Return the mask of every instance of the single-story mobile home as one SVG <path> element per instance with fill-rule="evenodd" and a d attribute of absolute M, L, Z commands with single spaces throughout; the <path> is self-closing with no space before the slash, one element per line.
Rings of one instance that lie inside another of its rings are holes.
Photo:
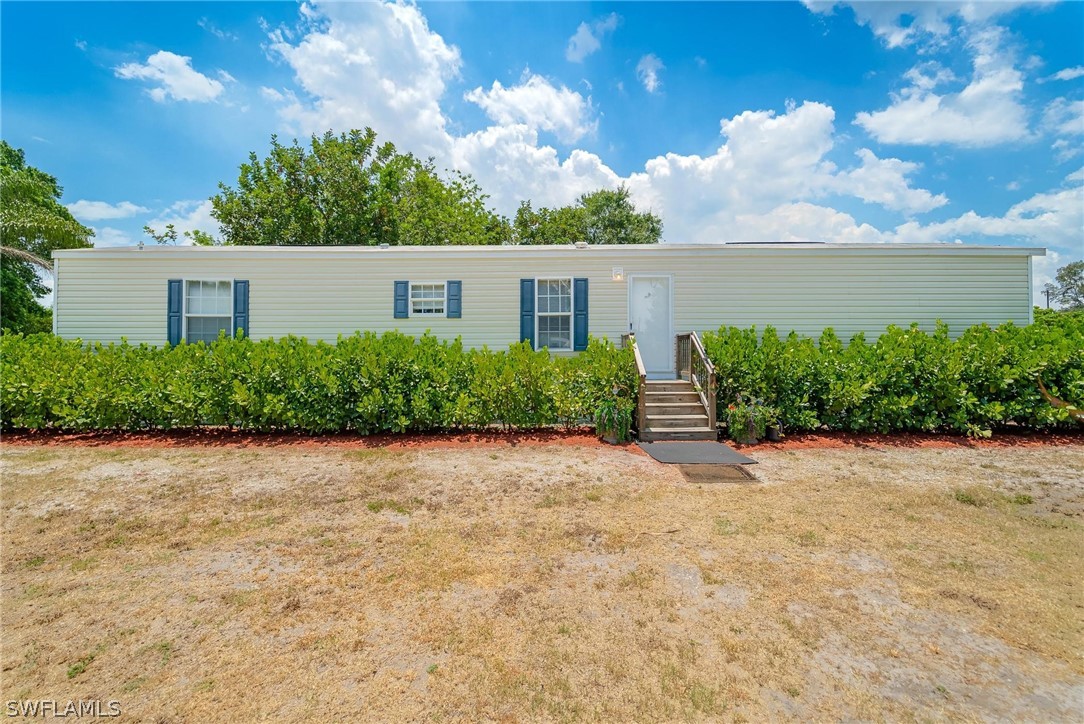
<path fill-rule="evenodd" d="M 555 352 L 573 352 L 586 346 L 588 335 L 616 340 L 633 330 L 648 373 L 661 377 L 674 374 L 674 335 L 717 329 L 720 325 L 757 326 L 814 335 L 831 326 L 845 339 L 859 331 L 876 336 L 889 324 L 933 326 L 940 318 L 956 332 L 978 323 L 1030 323 L 1032 314 L 1031 257 L 1045 254 L 1043 249 L 965 245 L 768 243 L 693 245 L 665 244 L 635 246 L 309 247 L 182 247 L 109 248 L 55 251 L 55 333 L 88 341 L 162 344 L 206 340 L 240 329 L 254 339 L 295 335 L 327 342 L 359 330 L 397 330 L 418 336 L 428 330 L 442 338 L 461 337 L 465 346 L 501 348 L 524 339 Z"/>

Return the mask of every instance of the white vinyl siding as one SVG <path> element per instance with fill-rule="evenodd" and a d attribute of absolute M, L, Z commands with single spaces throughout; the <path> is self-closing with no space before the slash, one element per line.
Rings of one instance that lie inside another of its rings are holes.
<path fill-rule="evenodd" d="M 237 278 L 251 280 L 249 334 L 254 339 L 291 335 L 332 342 L 342 333 L 397 330 L 417 337 L 427 331 L 446 339 L 461 337 L 465 347 L 503 349 L 520 339 L 520 280 L 529 277 L 587 277 L 590 281 L 589 334 L 617 341 L 628 329 L 628 276 L 635 274 L 670 274 L 673 285 L 674 333 L 713 330 L 723 324 L 817 335 L 829 325 L 845 340 L 859 331 L 875 337 L 889 324 L 905 325 L 915 321 L 928 331 L 941 318 L 955 335 L 979 322 L 1028 324 L 1031 308 L 1029 250 L 948 245 L 932 248 L 915 245 L 703 246 L 661 244 L 656 247 L 408 247 L 380 250 L 374 247 L 181 247 L 107 248 L 55 252 L 62 269 L 56 289 L 57 334 L 89 341 L 166 343 L 167 279 Z M 463 281 L 462 320 L 431 314 L 396 320 L 390 313 L 394 280 L 459 279 Z M 623 267 L 623 278 L 612 279 L 614 266 Z"/>
<path fill-rule="evenodd" d="M 233 298 L 232 283 L 228 281 L 186 280 L 184 292 L 184 338 L 189 343 L 216 341 L 223 330 L 227 336 L 232 336 Z"/>
<path fill-rule="evenodd" d="M 547 348 L 552 351 L 571 351 L 573 347 L 572 330 L 572 278 L 536 279 L 536 328 L 535 345 L 537 349 Z"/>
<path fill-rule="evenodd" d="M 409 300 L 410 304 L 409 315 L 414 316 L 436 315 L 444 316 L 446 307 L 446 288 L 445 283 L 411 283 L 409 285 Z"/>

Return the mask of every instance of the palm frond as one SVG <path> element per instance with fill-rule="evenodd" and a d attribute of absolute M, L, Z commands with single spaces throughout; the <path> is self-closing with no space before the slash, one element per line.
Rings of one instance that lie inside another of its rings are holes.
<path fill-rule="evenodd" d="M 47 260 L 25 250 L 7 246 L 0 246 L 0 254 L 22 261 L 28 262 L 45 270 L 52 273 L 52 264 Z"/>

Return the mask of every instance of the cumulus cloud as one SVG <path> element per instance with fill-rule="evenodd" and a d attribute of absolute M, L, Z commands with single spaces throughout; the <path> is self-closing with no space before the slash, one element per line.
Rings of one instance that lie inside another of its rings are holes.
<path fill-rule="evenodd" d="M 114 68 L 115 76 L 124 79 L 151 81 L 152 86 L 147 93 L 157 102 L 163 102 L 169 98 L 181 101 L 206 102 L 213 101 L 222 94 L 224 87 L 220 81 L 208 77 L 192 68 L 192 58 L 167 51 L 158 51 L 147 58 L 146 63 L 129 63 Z"/>
<path fill-rule="evenodd" d="M 395 129 L 397 142 L 420 154 L 442 156 L 450 150 L 445 118 L 439 103 L 448 81 L 458 77 L 462 62 L 459 49 L 429 29 L 427 21 L 416 5 L 381 3 L 328 3 L 314 7 L 302 5 L 303 23 L 296 44 L 290 30 L 281 28 L 269 31 L 269 53 L 283 60 L 292 70 L 305 98 L 288 98 L 278 111 L 294 132 L 320 132 L 333 128 L 342 130 L 367 126 L 380 130 Z"/>
<path fill-rule="evenodd" d="M 972 58 L 973 73 L 969 83 L 959 91 L 937 91 L 952 80 L 952 75 L 935 64 L 923 64 L 905 74 L 909 85 L 893 96 L 891 106 L 879 111 L 858 113 L 854 121 L 882 143 L 925 145 L 950 144 L 973 147 L 989 146 L 1029 138 L 1027 112 L 1022 100 L 1023 73 L 1014 66 L 1012 54 L 1004 50 L 1004 29 L 988 28 L 973 32 L 967 42 Z"/>
<path fill-rule="evenodd" d="M 931 211 L 948 203 L 947 197 L 942 194 L 935 195 L 924 189 L 914 188 L 909 185 L 907 178 L 920 168 L 920 164 L 893 158 L 880 160 L 870 149 L 859 149 L 856 153 L 862 164 L 854 169 L 840 173 L 837 177 L 837 188 L 840 192 L 858 197 L 867 202 L 878 204 L 886 208 L 910 214 Z"/>
<path fill-rule="evenodd" d="M 65 206 L 76 218 L 87 221 L 97 221 L 101 220 L 127 218 L 139 213 L 147 213 L 148 209 L 128 201 L 123 201 L 116 204 L 100 201 L 79 200 Z"/>
<path fill-rule="evenodd" d="M 586 57 L 592 54 L 600 49 L 602 37 L 616 29 L 620 21 L 620 17 L 616 12 L 590 23 L 581 22 L 575 34 L 569 39 L 565 54 L 567 61 L 578 63 L 582 63 Z"/>
<path fill-rule="evenodd" d="M 465 94 L 465 99 L 480 106 L 493 121 L 501 125 L 523 124 L 532 129 L 553 132 L 565 143 L 575 142 L 585 135 L 593 134 L 597 128 L 597 120 L 592 120 L 593 112 L 590 100 L 562 85 L 558 87 L 541 76 L 525 71 L 519 84 L 506 87 L 496 80 L 488 91 L 479 87 Z"/>
<path fill-rule="evenodd" d="M 654 53 L 641 57 L 636 67 L 636 72 L 637 76 L 644 87 L 649 93 L 655 93 L 661 85 L 661 80 L 658 73 L 665 68 L 662 62 Z"/>

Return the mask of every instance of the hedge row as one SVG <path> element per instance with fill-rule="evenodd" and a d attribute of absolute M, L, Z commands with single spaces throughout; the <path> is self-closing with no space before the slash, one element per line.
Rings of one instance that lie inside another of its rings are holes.
<path fill-rule="evenodd" d="M 1040 393 L 1039 378 L 1054 396 L 1084 407 L 1084 313 L 1059 313 L 1037 315 L 1036 323 L 1023 328 L 1008 323 L 995 328 L 984 325 L 969 328 L 957 339 L 950 338 L 948 328 L 940 323 L 931 335 L 913 326 L 908 329 L 891 327 L 873 343 L 858 334 L 846 346 L 829 328 L 817 341 L 792 334 L 782 339 L 770 326 L 759 335 L 756 330 L 725 327 L 704 337 L 705 348 L 716 367 L 721 420 L 727 405 L 738 397 L 756 398 L 778 410 L 785 430 L 798 431 L 822 428 L 858 432 L 933 431 L 948 430 L 986 437 L 995 429 L 1013 426 L 1042 430 L 1072 425 L 1065 410 L 1053 407 Z"/>
<path fill-rule="evenodd" d="M 340 338 L 336 344 L 311 343 L 297 337 L 262 341 L 222 339 L 214 343 L 158 348 L 145 345 L 86 345 L 45 334 L 0 336 L 0 421 L 5 429 L 116 430 L 159 430 L 219 426 L 260 431 L 297 431 L 309 433 L 355 431 L 361 434 L 481 428 L 497 423 L 515 429 L 590 421 L 600 402 L 618 385 L 634 396 L 636 375 L 631 350 L 618 349 L 608 342 L 592 339 L 587 350 L 574 358 L 553 358 L 522 343 L 505 351 L 465 350 L 459 341 L 444 342 L 427 335 L 418 339 L 398 333 L 366 334 Z"/>

